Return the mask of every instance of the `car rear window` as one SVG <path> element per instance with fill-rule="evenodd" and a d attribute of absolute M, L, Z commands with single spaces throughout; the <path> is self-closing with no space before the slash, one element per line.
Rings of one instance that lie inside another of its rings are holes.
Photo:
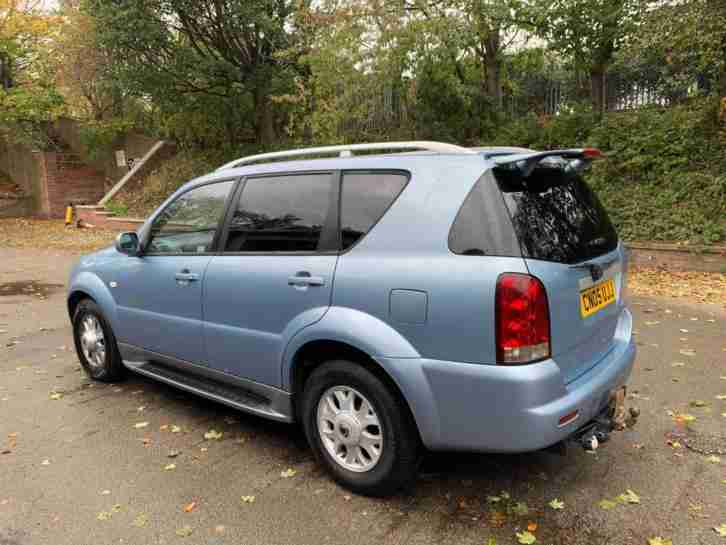
<path fill-rule="evenodd" d="M 577 172 L 567 169 L 565 161 L 548 161 L 540 164 L 527 178 L 523 178 L 517 169 L 501 167 L 495 169 L 495 175 L 512 219 L 512 223 L 525 257 L 569 264 L 590 259 L 614 250 L 617 246 L 618 239 L 617 234 L 604 208 L 595 194 Z"/>
<path fill-rule="evenodd" d="M 520 257 L 521 253 L 518 241 L 512 227 L 508 212 L 503 203 L 497 184 L 489 170 L 478 180 L 464 201 L 455 219 L 449 234 L 449 248 L 453 253 L 468 256 L 499 256 Z"/>
<path fill-rule="evenodd" d="M 397 198 L 407 184 L 409 177 L 408 173 L 398 172 L 372 171 L 345 171 L 342 177 L 341 218 L 342 250 L 347 250 L 362 238 L 380 219 Z"/>

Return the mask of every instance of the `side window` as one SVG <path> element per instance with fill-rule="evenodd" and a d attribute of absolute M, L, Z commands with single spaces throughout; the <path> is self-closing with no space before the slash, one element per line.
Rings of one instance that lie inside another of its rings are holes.
<path fill-rule="evenodd" d="M 364 236 L 383 215 L 396 199 L 408 182 L 408 175 L 402 173 L 382 172 L 344 172 L 342 180 L 341 215 L 342 250 L 348 249 Z"/>
<path fill-rule="evenodd" d="M 496 184 L 490 174 L 485 174 L 475 185 L 464 201 L 457 215 L 449 234 L 449 249 L 456 254 L 474 256 L 492 255 L 497 256 L 520 256 L 521 252 L 512 225 L 511 221 Z"/>
<path fill-rule="evenodd" d="M 334 231 L 330 222 L 335 220 L 338 194 L 332 173 L 288 175 L 247 179 L 229 226 L 229 233 L 225 246 L 225 252 L 311 252 L 334 248 L 330 242 L 323 240 L 323 235 Z"/>
<path fill-rule="evenodd" d="M 169 204 L 154 220 L 151 227 L 150 239 L 146 249 L 147 254 L 204 253 L 211 251 L 214 237 L 224 214 L 226 199 L 234 184 L 234 180 L 201 186 L 186 192 Z"/>

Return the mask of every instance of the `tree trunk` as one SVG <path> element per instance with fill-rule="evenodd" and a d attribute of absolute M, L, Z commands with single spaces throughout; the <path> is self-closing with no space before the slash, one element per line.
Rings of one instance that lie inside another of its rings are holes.
<path fill-rule="evenodd" d="M 601 116 L 605 113 L 607 97 L 607 83 L 606 68 L 601 66 L 597 66 L 592 68 L 590 72 L 591 94 L 591 98 L 593 111 L 599 116 Z"/>
<path fill-rule="evenodd" d="M 274 122 L 272 104 L 270 99 L 267 85 L 258 85 L 255 87 L 254 102 L 256 115 L 255 126 L 255 130 L 257 143 L 265 147 L 270 146 L 275 140 Z"/>
<path fill-rule="evenodd" d="M 503 105 L 502 74 L 502 65 L 500 53 L 501 44 L 499 28 L 490 29 L 484 41 L 484 61 L 486 72 L 486 90 L 497 111 L 501 111 Z"/>
<path fill-rule="evenodd" d="M 12 73 L 11 68 L 11 61 L 9 55 L 4 53 L 0 53 L 0 87 L 6 90 L 10 89 L 13 85 Z"/>
<path fill-rule="evenodd" d="M 726 62 L 722 62 L 719 74 L 719 101 L 718 118 L 719 136 L 722 146 L 726 147 Z"/>
<path fill-rule="evenodd" d="M 501 66 L 501 62 L 497 56 L 488 54 L 485 60 L 486 74 L 486 88 L 487 94 L 491 99 L 496 109 L 499 111 L 503 108 L 503 94 L 501 78 L 502 67 Z"/>

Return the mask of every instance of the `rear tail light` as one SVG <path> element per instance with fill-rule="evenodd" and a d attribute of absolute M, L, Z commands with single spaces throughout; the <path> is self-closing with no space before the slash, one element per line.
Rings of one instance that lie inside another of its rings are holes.
<path fill-rule="evenodd" d="M 505 273 L 498 278 L 496 289 L 496 328 L 497 362 L 501 364 L 525 364 L 548 358 L 551 354 L 550 321 L 546 291 L 540 280 L 527 274 Z"/>

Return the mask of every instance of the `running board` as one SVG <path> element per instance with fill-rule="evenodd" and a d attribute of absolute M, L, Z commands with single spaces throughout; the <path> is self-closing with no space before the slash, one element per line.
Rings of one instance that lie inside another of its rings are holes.
<path fill-rule="evenodd" d="M 129 369 L 137 373 L 178 388 L 226 405 L 236 409 L 281 422 L 293 422 L 292 416 L 276 409 L 269 398 L 241 387 L 231 385 L 206 377 L 184 373 L 163 365 L 153 362 L 134 362 L 125 360 L 124 365 Z"/>

